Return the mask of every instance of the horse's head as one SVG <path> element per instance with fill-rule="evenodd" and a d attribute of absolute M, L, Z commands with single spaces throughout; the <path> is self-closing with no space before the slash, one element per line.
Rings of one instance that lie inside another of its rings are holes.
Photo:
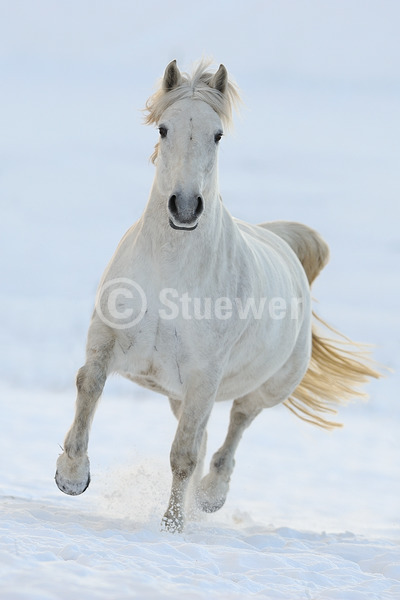
<path fill-rule="evenodd" d="M 156 166 L 155 188 L 159 196 L 165 200 L 166 214 L 173 229 L 189 231 L 195 230 L 204 211 L 211 210 L 210 203 L 218 200 L 217 169 L 217 154 L 218 144 L 223 134 L 223 123 L 228 121 L 231 109 L 230 105 L 235 93 L 233 86 L 229 83 L 226 69 L 222 64 L 214 75 L 206 72 L 204 66 L 200 66 L 192 78 L 181 74 L 175 60 L 166 67 L 160 90 L 150 100 L 147 105 L 149 113 L 146 121 L 155 123 L 158 127 L 160 135 L 153 158 Z"/>

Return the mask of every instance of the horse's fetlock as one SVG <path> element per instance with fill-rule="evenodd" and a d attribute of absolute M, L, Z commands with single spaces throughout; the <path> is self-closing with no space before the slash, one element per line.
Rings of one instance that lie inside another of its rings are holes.
<path fill-rule="evenodd" d="M 72 460 L 80 457 L 86 455 L 87 446 L 83 440 L 82 442 L 75 440 L 70 440 L 66 439 L 64 443 L 64 451 L 67 456 Z"/>
<path fill-rule="evenodd" d="M 197 463 L 197 457 L 194 453 L 188 452 L 182 453 L 172 452 L 171 455 L 171 467 L 173 475 L 177 477 L 181 480 L 184 480 L 190 477 L 194 471 Z"/>
<path fill-rule="evenodd" d="M 213 467 L 214 465 L 215 470 L 219 471 L 223 468 L 225 464 L 225 460 L 226 460 L 224 456 L 219 456 L 215 458 L 213 462 Z"/>
<path fill-rule="evenodd" d="M 227 459 L 229 458 L 225 455 L 221 455 L 215 457 L 212 462 L 212 466 L 215 471 L 219 474 L 227 473 L 231 473 L 234 468 L 235 462 L 234 458 Z"/>

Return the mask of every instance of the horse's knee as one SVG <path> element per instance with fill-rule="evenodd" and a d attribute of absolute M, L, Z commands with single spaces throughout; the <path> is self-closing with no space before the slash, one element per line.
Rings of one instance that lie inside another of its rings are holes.
<path fill-rule="evenodd" d="M 196 467 L 197 463 L 197 455 L 193 451 L 176 448 L 172 447 L 170 457 L 171 469 L 174 476 L 181 480 L 185 480 L 189 478 L 193 473 Z"/>
<path fill-rule="evenodd" d="M 100 365 L 95 363 L 88 363 L 79 369 L 76 379 L 76 384 L 78 393 L 89 397 L 98 396 L 100 395 L 105 384 L 106 376 L 104 368 Z"/>

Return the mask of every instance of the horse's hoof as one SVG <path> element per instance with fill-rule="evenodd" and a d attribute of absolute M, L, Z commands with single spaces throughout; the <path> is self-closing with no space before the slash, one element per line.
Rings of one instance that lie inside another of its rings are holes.
<path fill-rule="evenodd" d="M 161 531 L 171 533 L 182 533 L 184 528 L 184 524 L 183 519 L 173 515 L 168 511 L 166 512 L 161 522 Z"/>
<path fill-rule="evenodd" d="M 203 478 L 195 495 L 196 502 L 199 508 L 204 512 L 209 513 L 213 513 L 221 509 L 225 503 L 229 487 L 229 483 L 216 480 L 214 474 L 209 474 Z"/>
<path fill-rule="evenodd" d="M 55 478 L 56 483 L 59 489 L 66 494 L 74 496 L 82 494 L 88 487 L 90 483 L 90 473 L 87 479 L 83 484 L 80 482 L 75 482 L 71 480 L 65 479 L 61 477 L 58 471 L 56 471 Z"/>
<path fill-rule="evenodd" d="M 70 459 L 64 452 L 59 458 L 57 462 L 57 468 L 55 476 L 56 483 L 59 489 L 66 494 L 75 496 L 81 494 L 86 490 L 90 483 L 90 465 L 88 457 L 86 456 L 80 459 Z"/>
<path fill-rule="evenodd" d="M 197 504 L 200 509 L 204 512 L 208 513 L 212 513 L 216 512 L 222 508 L 225 503 L 226 497 L 215 498 L 211 501 L 203 495 L 198 494 L 196 498 Z"/>

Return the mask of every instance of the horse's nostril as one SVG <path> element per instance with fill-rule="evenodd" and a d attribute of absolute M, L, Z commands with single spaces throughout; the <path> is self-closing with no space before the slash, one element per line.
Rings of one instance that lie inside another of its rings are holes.
<path fill-rule="evenodd" d="M 169 200 L 168 203 L 168 207 L 171 214 L 176 215 L 178 211 L 176 204 L 176 195 L 172 195 Z"/>
<path fill-rule="evenodd" d="M 168 210 L 171 217 L 178 222 L 186 223 L 190 223 L 199 218 L 204 209 L 204 203 L 201 195 L 195 196 L 197 195 L 186 197 L 178 193 L 171 195 L 168 201 Z"/>
<path fill-rule="evenodd" d="M 197 207 L 195 211 L 196 216 L 199 217 L 202 213 L 204 209 L 204 205 L 203 200 L 201 196 L 198 196 L 197 201 Z"/>

